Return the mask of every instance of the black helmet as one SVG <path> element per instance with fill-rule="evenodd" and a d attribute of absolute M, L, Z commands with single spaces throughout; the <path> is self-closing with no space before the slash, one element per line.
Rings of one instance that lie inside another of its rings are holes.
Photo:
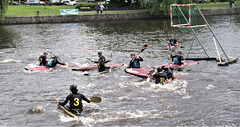
<path fill-rule="evenodd" d="M 60 58 L 58 56 L 54 56 L 53 58 Z"/>
<path fill-rule="evenodd" d="M 70 90 L 76 90 L 77 88 L 77 86 L 75 85 L 71 85 L 70 88 Z"/>
<path fill-rule="evenodd" d="M 105 60 L 105 57 L 103 56 L 101 56 L 100 59 L 104 58 Z"/>
<path fill-rule="evenodd" d="M 159 66 L 157 69 L 158 72 L 161 72 L 162 70 Z"/>
<path fill-rule="evenodd" d="M 135 56 L 135 54 L 130 54 L 131 56 Z"/>
<path fill-rule="evenodd" d="M 45 52 L 42 54 L 46 54 L 49 55 L 47 54 L 49 53 Z"/>
<path fill-rule="evenodd" d="M 99 55 L 102 55 L 102 52 L 98 52 Z"/>
<path fill-rule="evenodd" d="M 182 52 L 180 51 L 178 51 L 177 54 L 182 54 Z"/>

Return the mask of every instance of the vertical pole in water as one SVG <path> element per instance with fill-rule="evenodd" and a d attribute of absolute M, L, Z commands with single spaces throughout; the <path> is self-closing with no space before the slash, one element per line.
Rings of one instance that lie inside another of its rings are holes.
<path fill-rule="evenodd" d="M 173 24 L 172 13 L 172 4 L 170 7 L 170 14 L 171 26 L 171 28 Z"/>
<path fill-rule="evenodd" d="M 222 63 L 221 57 L 217 47 L 216 40 L 214 36 L 213 39 L 217 52 L 219 59 L 220 63 Z"/>
<path fill-rule="evenodd" d="M 197 7 L 198 10 L 206 23 L 208 27 L 213 35 L 213 36 L 216 40 L 217 44 L 218 43 L 224 54 L 227 58 L 227 59 L 229 62 L 229 58 L 222 47 L 220 43 L 216 37 L 212 29 L 204 16 L 199 8 Z"/>
<path fill-rule="evenodd" d="M 208 58 L 209 58 L 209 57 L 201 42 L 193 28 L 190 26 L 191 29 L 199 43 L 203 49 Z M 179 6 L 177 6 L 184 18 L 188 24 L 189 24 L 189 23 L 186 17 L 183 13 Z M 190 5 L 189 4 L 189 6 L 190 6 Z"/>

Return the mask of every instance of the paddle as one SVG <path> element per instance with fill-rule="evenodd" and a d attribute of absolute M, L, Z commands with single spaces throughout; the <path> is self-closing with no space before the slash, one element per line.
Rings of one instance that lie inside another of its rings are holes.
<path fill-rule="evenodd" d="M 90 101 L 95 103 L 99 103 L 103 100 L 99 97 L 92 97 L 88 99 L 90 100 Z"/>
<path fill-rule="evenodd" d="M 84 73 L 84 76 L 96 75 L 110 72 L 111 71 L 121 68 L 121 67 L 125 65 L 123 64 L 118 67 L 114 66 L 116 67 L 110 67 L 109 70 L 104 71 L 90 74 L 88 73 Z"/>
<path fill-rule="evenodd" d="M 173 71 L 169 68 L 169 67 L 167 63 L 165 61 L 164 59 L 163 61 L 165 65 L 166 63 L 167 67 L 171 72 Z"/>
<path fill-rule="evenodd" d="M 138 55 L 146 49 L 148 48 L 148 44 L 144 44 L 142 48 L 141 49 L 141 50 L 138 54 Z"/>
<path fill-rule="evenodd" d="M 103 100 L 99 97 L 94 97 L 96 96 L 89 98 L 88 98 L 91 102 L 98 103 L 99 103 Z M 61 101 L 57 98 L 56 101 L 57 102 Z"/>
<path fill-rule="evenodd" d="M 92 62 L 94 61 L 89 58 L 85 58 L 91 61 Z"/>

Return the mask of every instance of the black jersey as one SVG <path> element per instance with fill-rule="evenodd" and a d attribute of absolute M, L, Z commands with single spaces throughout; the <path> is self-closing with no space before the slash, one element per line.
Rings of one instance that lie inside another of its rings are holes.
<path fill-rule="evenodd" d="M 165 77 L 167 76 L 161 73 L 157 73 L 152 76 L 155 78 L 155 82 L 156 84 L 160 83 L 163 84 L 166 80 L 167 78 Z"/>
<path fill-rule="evenodd" d="M 48 61 L 47 62 L 47 57 L 43 55 L 41 55 L 38 60 L 39 60 L 40 64 L 39 62 L 39 66 L 46 66 Z"/>
<path fill-rule="evenodd" d="M 89 103 L 90 103 L 90 99 L 89 101 L 83 94 L 78 93 L 76 94 L 72 94 L 68 95 L 64 102 L 59 105 L 62 105 L 63 106 L 67 104 L 68 101 L 70 101 L 70 110 L 76 110 L 74 111 L 82 110 L 82 106 L 83 108 L 82 104 L 82 100 L 84 100 Z"/>

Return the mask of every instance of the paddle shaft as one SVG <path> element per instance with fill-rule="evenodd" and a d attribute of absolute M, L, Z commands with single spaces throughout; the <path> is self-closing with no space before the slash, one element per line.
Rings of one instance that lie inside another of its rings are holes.
<path fill-rule="evenodd" d="M 166 60 L 163 60 L 164 64 L 166 64 L 168 69 L 172 72 L 172 71 L 169 67 L 165 61 Z"/>
<path fill-rule="evenodd" d="M 99 103 L 103 100 L 99 97 L 94 96 L 94 97 L 89 98 L 88 97 L 89 101 L 96 103 Z M 56 102 L 60 102 L 60 101 L 57 97 Z"/>

